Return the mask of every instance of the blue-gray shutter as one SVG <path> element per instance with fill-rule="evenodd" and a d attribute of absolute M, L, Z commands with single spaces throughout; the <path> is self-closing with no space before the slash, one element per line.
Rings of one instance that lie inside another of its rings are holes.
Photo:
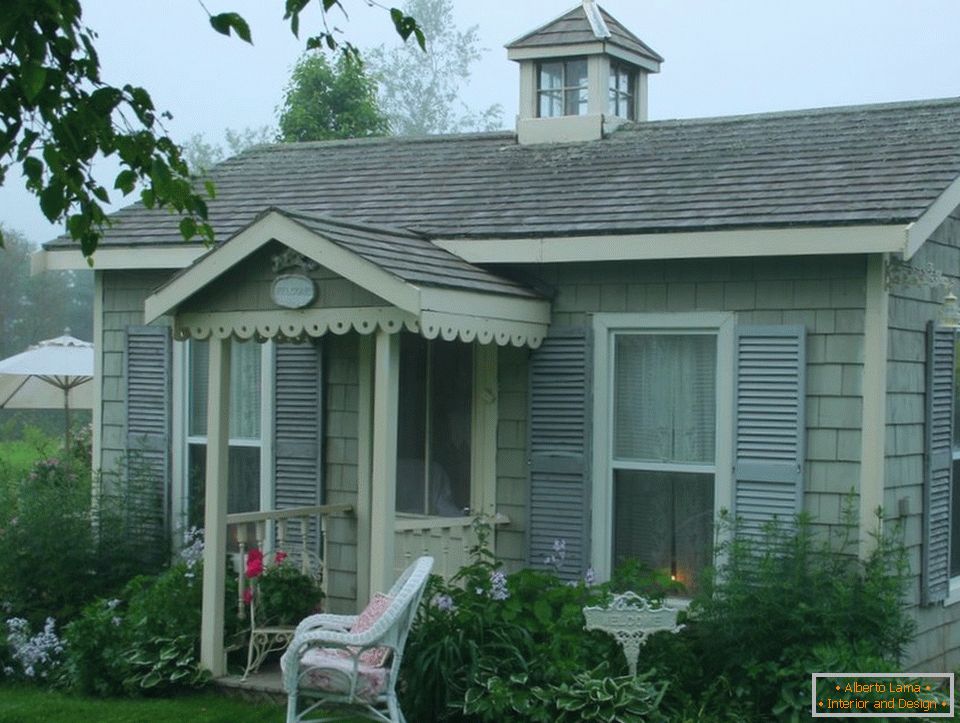
<path fill-rule="evenodd" d="M 589 329 L 552 327 L 542 346 L 531 354 L 529 384 L 529 506 L 528 559 L 531 566 L 544 569 L 544 558 L 553 553 L 554 540 L 561 539 L 566 543 L 566 558 L 559 572 L 561 576 L 570 579 L 578 578 L 589 566 L 590 494 L 590 437 L 592 402 L 592 347 Z"/>
<path fill-rule="evenodd" d="M 134 500 L 133 508 L 138 512 L 136 522 L 139 534 L 160 541 L 166 533 L 170 513 L 171 367 L 171 333 L 169 327 L 131 326 L 126 329 L 125 350 L 126 378 L 126 457 L 125 462 L 127 495 Z"/>
<path fill-rule="evenodd" d="M 928 328 L 926 410 L 926 468 L 925 472 L 922 571 L 922 603 L 929 604 L 944 600 L 949 592 L 950 573 L 952 460 L 955 347 L 955 329 L 931 323 Z"/>
<path fill-rule="evenodd" d="M 805 326 L 738 326 L 735 336 L 735 404 L 734 513 L 740 525 L 740 533 L 758 537 L 766 524 L 776 520 L 788 521 L 802 509 L 805 418 Z"/>
<path fill-rule="evenodd" d="M 321 468 L 321 429 L 322 413 L 320 348 L 310 342 L 300 343 L 277 343 L 275 361 L 274 409 L 275 417 L 274 457 L 275 507 L 279 509 L 322 504 Z M 319 532 L 315 519 L 311 524 L 308 541 L 312 550 L 319 553 Z M 288 528 L 288 540 L 291 545 L 299 542 L 300 537 L 294 524 Z"/>

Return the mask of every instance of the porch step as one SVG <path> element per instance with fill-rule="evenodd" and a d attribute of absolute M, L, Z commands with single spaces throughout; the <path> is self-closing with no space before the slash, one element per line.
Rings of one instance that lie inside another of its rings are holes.
<path fill-rule="evenodd" d="M 254 703 L 274 703 L 280 705 L 286 704 L 286 694 L 283 689 L 279 662 L 264 664 L 259 672 L 250 675 L 246 680 L 242 680 L 242 675 L 230 675 L 218 678 L 213 681 L 215 688 L 223 695 L 242 699 Z"/>

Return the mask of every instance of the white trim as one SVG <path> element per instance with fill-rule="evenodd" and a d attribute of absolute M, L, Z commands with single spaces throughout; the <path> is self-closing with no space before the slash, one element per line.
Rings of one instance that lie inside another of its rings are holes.
<path fill-rule="evenodd" d="M 103 383 L 103 358 L 104 350 L 103 341 L 104 337 L 103 320 L 104 295 L 103 274 L 98 271 L 94 273 L 93 306 L 93 337 L 94 359 L 94 373 L 92 384 L 92 469 L 94 473 L 103 468 L 102 449 L 103 397 L 102 393 Z M 95 495 L 97 490 L 91 490 Z"/>
<path fill-rule="evenodd" d="M 172 382 L 171 465 L 171 515 L 173 532 L 187 529 L 188 521 L 188 498 L 187 483 L 188 479 L 187 424 L 189 379 L 188 370 L 188 344 L 184 342 L 174 341 L 172 355 Z M 175 536 L 173 540 L 175 549 L 181 545 L 181 539 Z"/>
<path fill-rule="evenodd" d="M 646 71 L 656 73 L 660 71 L 660 63 L 645 56 L 622 47 L 615 43 L 608 40 L 596 40 L 583 43 L 514 48 L 508 48 L 508 59 L 516 62 L 547 60 L 555 58 L 574 57 L 596 55 L 608 55 L 628 62 Z"/>
<path fill-rule="evenodd" d="M 496 466 L 498 410 L 498 350 L 496 346 L 474 344 L 473 366 L 474 370 L 472 409 L 471 468 L 471 503 L 472 511 L 490 515 L 496 514 L 496 487 L 497 483 Z"/>
<path fill-rule="evenodd" d="M 373 370 L 375 349 L 372 336 L 363 335 L 358 338 L 358 410 L 357 414 L 358 426 L 358 437 L 357 444 L 358 454 L 356 515 L 357 533 L 357 598 L 358 608 L 370 599 L 372 578 L 371 555 L 372 473 L 373 439 Z"/>
<path fill-rule="evenodd" d="M 593 432 L 591 552 L 591 563 L 600 580 L 609 579 L 612 569 L 612 535 L 613 531 L 612 488 L 613 451 L 611 429 L 613 372 L 611 365 L 615 333 L 699 333 L 716 335 L 717 349 L 716 393 L 717 397 L 715 443 L 714 514 L 732 507 L 733 336 L 735 319 L 733 312 L 678 313 L 600 313 L 593 316 L 594 346 Z"/>
<path fill-rule="evenodd" d="M 375 531 L 371 540 L 371 590 L 388 590 L 394 578 L 395 554 L 396 483 L 399 368 L 399 335 L 380 330 L 375 337 L 373 399 L 372 476 L 371 530 Z"/>
<path fill-rule="evenodd" d="M 274 452 L 275 382 L 276 375 L 275 362 L 275 345 L 272 340 L 260 345 L 261 356 L 260 371 L 260 391 L 261 395 L 260 412 L 260 510 L 275 510 Z M 272 544 L 274 539 L 273 530 L 273 521 L 270 520 L 266 532 L 266 539 Z M 322 441 L 318 439 L 318 444 L 322 445 Z"/>
<path fill-rule="evenodd" d="M 960 205 L 960 177 L 957 177 L 927 209 L 919 219 L 907 226 L 907 242 L 903 252 L 904 260 L 909 260 L 947 217 L 950 213 Z"/>
<path fill-rule="evenodd" d="M 94 253 L 92 266 L 95 270 L 166 269 L 179 269 L 188 266 L 208 251 L 208 247 L 201 245 L 170 244 L 165 246 L 147 245 L 132 247 L 122 247 L 102 246 Z M 79 249 L 42 248 L 31 255 L 31 275 L 36 275 L 46 270 L 84 270 L 92 267 Z"/>
<path fill-rule="evenodd" d="M 553 263 L 583 261 L 636 260 L 770 256 L 825 255 L 884 252 L 903 252 L 907 244 L 907 227 L 899 225 L 872 226 L 847 226 L 796 228 L 749 229 L 723 231 L 700 231 L 639 234 L 509 238 L 497 239 L 434 239 L 434 244 L 472 263 Z"/>
<path fill-rule="evenodd" d="M 859 556 L 865 560 L 875 547 L 876 510 L 882 506 L 885 483 L 885 455 L 888 329 L 889 313 L 889 293 L 885 284 L 885 255 L 877 254 L 868 257 L 866 275 L 862 401 L 862 433 L 859 487 Z"/>

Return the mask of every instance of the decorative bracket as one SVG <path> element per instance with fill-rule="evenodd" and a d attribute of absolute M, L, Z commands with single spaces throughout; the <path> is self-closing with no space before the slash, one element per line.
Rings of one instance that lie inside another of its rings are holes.
<path fill-rule="evenodd" d="M 297 269 L 304 273 L 311 271 L 319 268 L 319 264 L 305 256 L 292 249 L 288 248 L 282 252 L 272 256 L 272 265 L 274 273 L 279 273 L 286 270 Z"/>
<path fill-rule="evenodd" d="M 885 286 L 888 290 L 895 286 L 940 288 L 950 291 L 953 287 L 953 281 L 929 263 L 922 267 L 918 267 L 903 261 L 888 260 L 885 266 Z"/>

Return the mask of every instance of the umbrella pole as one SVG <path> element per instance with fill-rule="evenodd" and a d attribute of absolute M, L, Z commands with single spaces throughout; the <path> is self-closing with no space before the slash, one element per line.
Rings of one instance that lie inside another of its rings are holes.
<path fill-rule="evenodd" d="M 71 454 L 70 445 L 71 441 L 70 436 L 70 426 L 69 387 L 65 386 L 64 389 L 64 400 L 65 422 L 65 446 L 64 455 L 66 460 L 69 460 Z"/>

